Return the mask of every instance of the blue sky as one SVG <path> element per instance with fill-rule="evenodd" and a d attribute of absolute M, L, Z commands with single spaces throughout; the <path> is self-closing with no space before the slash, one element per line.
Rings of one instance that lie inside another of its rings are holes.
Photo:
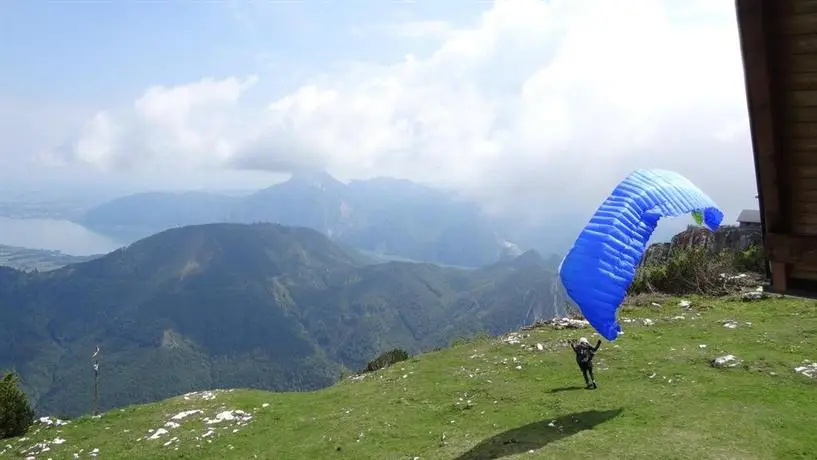
<path fill-rule="evenodd" d="M 4 184 L 124 184 L 142 188 L 259 187 L 297 167 L 319 166 L 342 178 L 392 175 L 453 188 L 496 209 L 524 209 L 564 193 L 594 207 L 624 175 L 638 167 L 677 169 L 705 189 L 730 212 L 754 205 L 755 188 L 737 32 L 732 0 L 532 0 L 391 2 L 387 1 L 82 1 L 8 0 L 0 6 L 0 177 Z"/>
<path fill-rule="evenodd" d="M 435 16 L 472 21 L 474 13 L 490 3 L 464 1 L 436 2 L 312 1 L 294 2 L 191 1 L 11 0 L 0 8 L 0 61 L 15 64 L 0 74 L 3 96 L 49 104 L 105 105 L 134 99 L 148 86 L 155 84 L 181 84 L 206 76 L 221 77 L 259 72 L 275 74 L 284 91 L 298 75 L 323 71 L 345 60 L 382 60 L 400 56 L 401 41 L 382 36 L 372 41 L 372 31 L 366 28 L 387 27 L 391 23 Z"/>
<path fill-rule="evenodd" d="M 491 3 L 454 0 L 448 2 L 298 1 L 114 1 L 94 0 L 36 1 L 10 0 L 0 7 L 0 62 L 9 63 L 0 74 L 0 103 L 0 119 L 7 128 L 0 143 L 0 180 L 19 182 L 18 166 L 37 149 L 55 145 L 99 109 L 130 104 L 152 85 L 180 85 L 206 77 L 223 78 L 235 75 L 262 74 L 265 84 L 255 90 L 270 99 L 296 89 L 302 81 L 352 61 L 391 60 L 409 50 L 420 53 L 434 49 L 429 43 L 410 42 L 382 32 L 391 25 L 426 18 L 445 17 L 452 23 L 474 20 L 476 13 Z M 69 167 L 61 170 L 40 170 L 46 184 L 66 180 L 70 183 L 98 181 L 110 184 L 106 176 Z M 53 134 L 55 139 L 48 144 L 43 138 Z M 28 180 L 34 179 L 26 165 Z M 217 177 L 230 175 L 219 171 Z"/>
<path fill-rule="evenodd" d="M 224 69 L 248 65 L 247 61 L 229 53 L 218 53 L 218 37 L 228 37 L 229 43 L 238 44 L 240 29 L 225 16 L 225 7 L 216 3 L 168 2 L 112 2 L 90 1 L 40 2 L 17 1 L 6 6 L 3 15 L 2 31 L 4 44 L 0 51 L 3 62 L 15 62 L 14 71 L 0 76 L 4 89 L 19 97 L 34 100 L 41 98 L 47 103 L 102 105 L 138 95 L 142 88 L 154 82 L 188 81 L 204 74 L 220 74 Z"/>

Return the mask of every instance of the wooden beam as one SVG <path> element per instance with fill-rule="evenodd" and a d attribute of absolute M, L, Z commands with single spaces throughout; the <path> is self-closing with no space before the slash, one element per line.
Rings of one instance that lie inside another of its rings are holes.
<path fill-rule="evenodd" d="M 766 235 L 764 245 L 764 252 L 769 262 L 775 263 L 811 265 L 817 267 L 817 236 L 799 236 L 770 233 Z"/>
<path fill-rule="evenodd" d="M 776 7 L 785 13 L 801 15 L 812 13 L 817 13 L 817 0 L 775 0 Z"/>

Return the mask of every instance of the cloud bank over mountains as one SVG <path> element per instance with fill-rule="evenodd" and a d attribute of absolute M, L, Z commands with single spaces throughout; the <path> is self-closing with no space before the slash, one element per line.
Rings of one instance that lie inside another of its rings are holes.
<path fill-rule="evenodd" d="M 571 207 L 578 202 L 595 206 L 626 173 L 638 167 L 658 167 L 677 170 L 706 190 L 729 212 L 752 204 L 755 187 L 738 36 L 733 4 L 729 1 L 589 0 L 546 1 L 532 0 L 497 0 L 466 28 L 443 20 L 411 21 L 386 31 L 370 27 L 359 33 L 389 33 L 437 44 L 431 53 L 397 56 L 390 62 L 350 62 L 338 71 L 314 75 L 293 92 L 271 99 L 261 98 L 263 86 L 276 78 L 263 73 L 202 78 L 185 84 L 149 87 L 133 104 L 99 110 L 58 154 L 59 161 L 88 164 L 103 170 L 148 170 L 242 169 L 283 172 L 320 166 L 345 179 L 387 175 L 452 187 L 495 208 L 510 209 L 542 200 L 543 206 L 559 207 L 553 196 L 571 196 Z"/>

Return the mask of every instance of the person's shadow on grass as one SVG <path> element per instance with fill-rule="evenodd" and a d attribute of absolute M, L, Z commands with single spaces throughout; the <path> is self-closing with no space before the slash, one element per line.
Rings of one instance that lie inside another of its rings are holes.
<path fill-rule="evenodd" d="M 620 415 L 624 409 L 601 411 L 594 410 L 565 415 L 554 420 L 550 419 L 535 422 L 500 433 L 481 442 L 471 449 L 454 460 L 479 460 L 496 459 L 541 448 L 552 442 L 568 437 L 581 431 L 591 429 Z"/>
<path fill-rule="evenodd" d="M 564 387 L 554 388 L 550 390 L 549 389 L 549 393 L 557 393 L 569 391 L 572 391 L 584 389 L 587 387 L 577 386 L 567 386 L 569 387 Z"/>

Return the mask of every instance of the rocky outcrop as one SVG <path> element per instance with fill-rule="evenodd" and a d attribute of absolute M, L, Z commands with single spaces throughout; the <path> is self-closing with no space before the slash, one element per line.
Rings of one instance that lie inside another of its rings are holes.
<path fill-rule="evenodd" d="M 704 227 L 690 226 L 687 229 L 675 235 L 670 242 L 652 244 L 648 247 L 641 264 L 650 264 L 663 262 L 667 259 L 671 250 L 676 247 L 680 248 L 703 247 L 714 253 L 718 253 L 726 249 L 736 251 L 742 251 L 752 246 L 762 246 L 762 237 L 760 229 L 748 227 L 728 226 L 723 226 L 713 233 Z"/>
<path fill-rule="evenodd" d="M 743 251 L 753 245 L 760 246 L 762 242 L 761 230 L 757 228 L 732 226 L 724 226 L 719 228 L 716 232 L 712 232 L 707 229 L 700 227 L 690 227 L 686 230 L 674 236 L 671 243 L 676 246 L 686 247 L 697 246 L 705 246 L 716 253 L 726 249 L 738 251 Z"/>

